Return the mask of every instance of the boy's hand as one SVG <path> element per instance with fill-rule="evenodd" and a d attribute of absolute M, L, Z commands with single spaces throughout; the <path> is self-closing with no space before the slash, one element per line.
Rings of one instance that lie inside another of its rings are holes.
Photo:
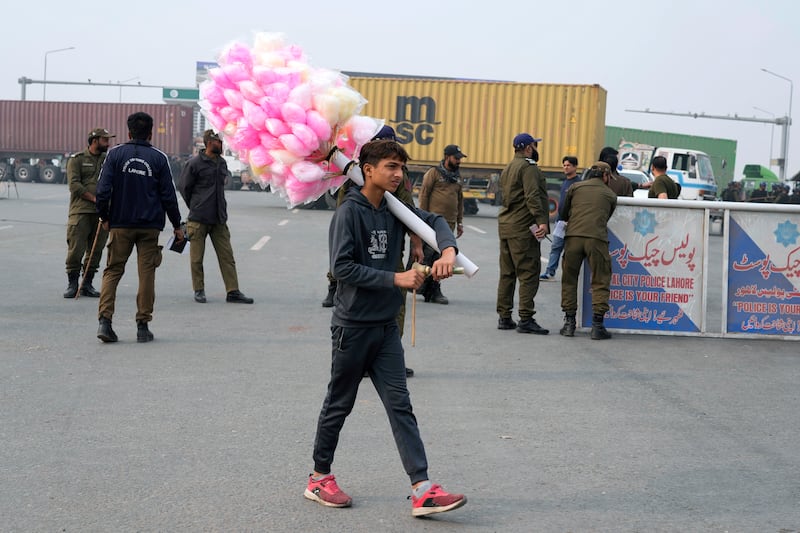
<path fill-rule="evenodd" d="M 434 280 L 438 281 L 442 279 L 448 278 L 453 275 L 453 269 L 455 265 L 456 253 L 454 247 L 449 247 L 442 251 L 440 259 L 434 262 L 431 268 L 431 274 Z"/>
<path fill-rule="evenodd" d="M 424 258 L 422 239 L 418 236 L 414 234 L 410 234 L 410 256 L 413 262 L 417 262 L 421 263 Z"/>
<path fill-rule="evenodd" d="M 426 276 L 421 272 L 414 269 L 411 269 L 403 272 L 398 272 L 394 274 L 394 282 L 395 286 L 406 289 L 415 290 L 421 286 Z"/>

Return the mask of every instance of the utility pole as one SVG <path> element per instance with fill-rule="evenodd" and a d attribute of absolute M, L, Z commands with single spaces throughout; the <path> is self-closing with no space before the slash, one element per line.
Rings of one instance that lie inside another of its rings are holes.
<path fill-rule="evenodd" d="M 785 182 L 786 176 L 787 143 L 791 122 L 791 118 L 788 116 L 774 118 L 770 119 L 754 117 L 741 117 L 736 114 L 732 115 L 713 115 L 702 113 L 681 113 L 673 112 L 653 111 L 649 109 L 641 110 L 626 109 L 627 112 L 643 113 L 676 116 L 680 116 L 694 118 L 702 118 L 760 123 L 771 124 L 782 126 L 782 157 L 776 160 L 778 166 L 781 180 Z"/>

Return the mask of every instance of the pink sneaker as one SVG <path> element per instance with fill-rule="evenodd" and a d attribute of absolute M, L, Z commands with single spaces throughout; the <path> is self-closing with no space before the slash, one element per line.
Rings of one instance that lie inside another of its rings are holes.
<path fill-rule="evenodd" d="M 339 508 L 352 506 L 352 499 L 338 487 L 333 474 L 325 476 L 321 479 L 316 481 L 309 474 L 309 481 L 304 493 L 306 498 L 317 502 L 325 506 Z"/>
<path fill-rule="evenodd" d="M 412 503 L 412 516 L 422 516 L 449 511 L 460 507 L 467 503 L 467 498 L 462 494 L 448 494 L 439 484 L 433 484 L 420 498 L 416 498 L 412 493 L 411 497 Z"/>

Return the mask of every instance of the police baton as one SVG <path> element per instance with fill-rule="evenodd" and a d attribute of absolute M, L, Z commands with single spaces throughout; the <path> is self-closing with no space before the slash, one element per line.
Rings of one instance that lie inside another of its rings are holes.
<path fill-rule="evenodd" d="M 99 219 L 98 222 L 93 243 L 90 254 L 87 257 L 83 267 L 83 273 L 80 284 L 74 298 L 77 299 L 79 298 L 81 291 L 83 287 L 88 266 L 95 251 L 100 231 L 102 228 L 102 220 Z"/>

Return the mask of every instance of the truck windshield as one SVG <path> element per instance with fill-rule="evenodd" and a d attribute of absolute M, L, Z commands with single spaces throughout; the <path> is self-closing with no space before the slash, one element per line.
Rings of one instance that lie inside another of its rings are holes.
<path fill-rule="evenodd" d="M 707 155 L 703 155 L 697 154 L 697 164 L 698 178 L 704 181 L 711 182 L 715 182 L 713 170 L 710 159 Z"/>

